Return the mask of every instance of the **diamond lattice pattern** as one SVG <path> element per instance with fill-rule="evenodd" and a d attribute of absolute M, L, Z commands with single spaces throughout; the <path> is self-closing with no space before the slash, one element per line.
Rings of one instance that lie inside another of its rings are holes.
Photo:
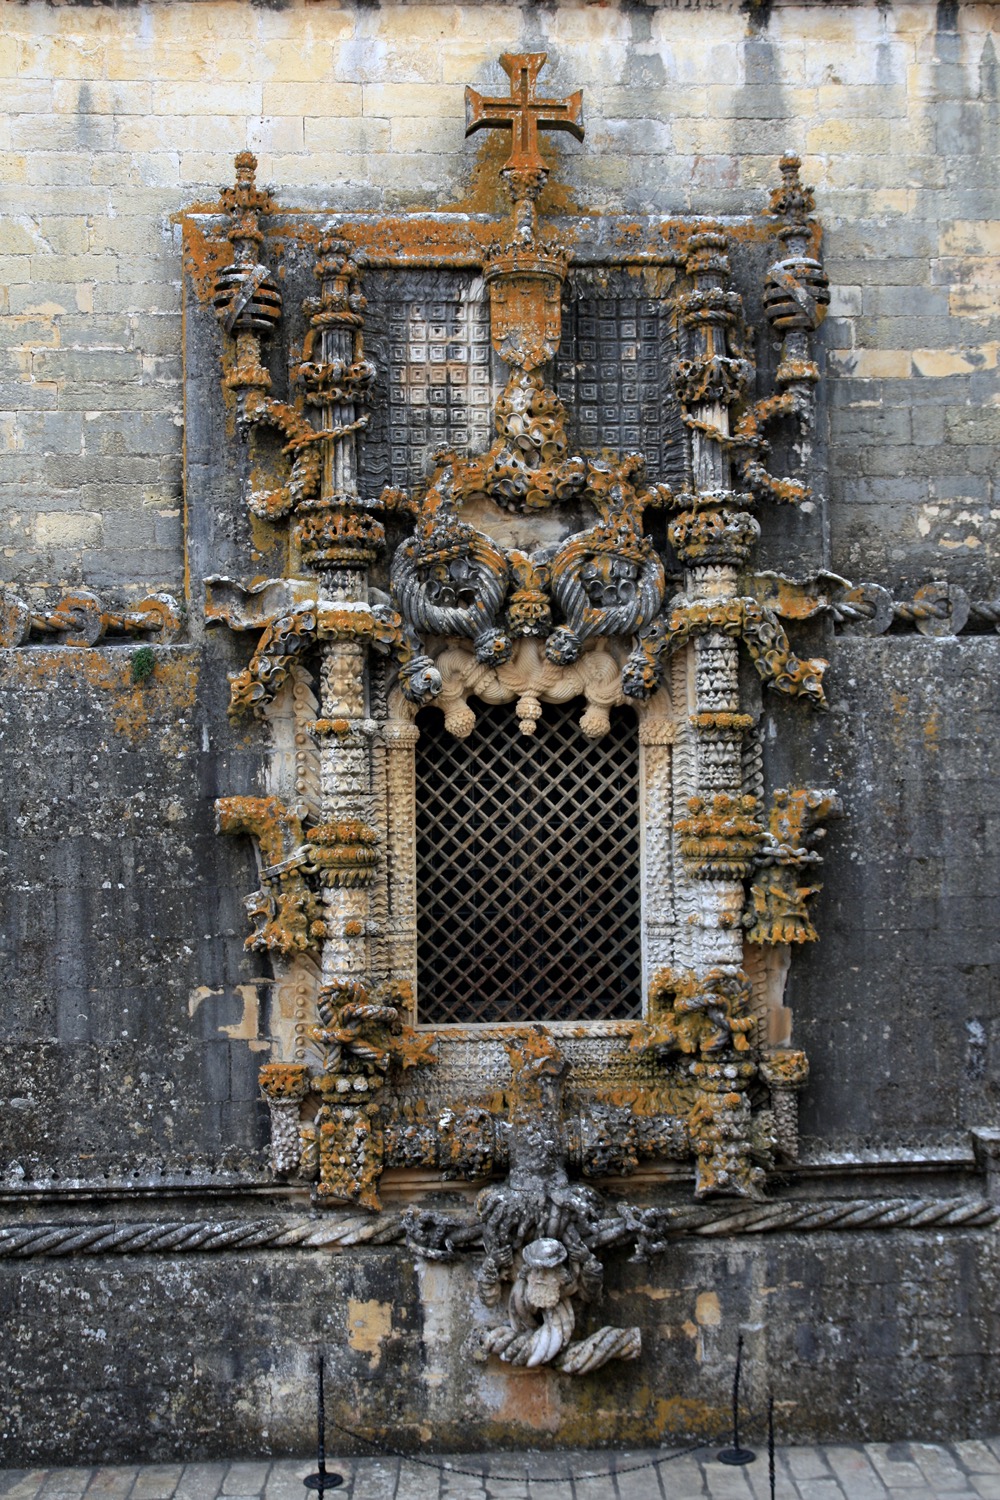
<path fill-rule="evenodd" d="M 580 704 L 545 705 L 534 737 L 520 735 L 512 706 L 479 707 L 476 728 L 464 742 L 448 734 L 436 709 L 421 713 L 417 757 L 418 980 L 420 1021 L 434 1024 L 635 1018 L 641 1009 L 638 747 L 634 717 L 624 709 L 614 711 L 610 732 L 593 742 L 579 730 Z"/>

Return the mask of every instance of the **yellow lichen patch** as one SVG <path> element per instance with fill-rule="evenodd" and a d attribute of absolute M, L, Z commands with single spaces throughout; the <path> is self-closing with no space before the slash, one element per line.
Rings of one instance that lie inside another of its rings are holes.
<path fill-rule="evenodd" d="M 390 1304 L 377 1301 L 359 1301 L 352 1298 L 348 1300 L 347 1316 L 348 1326 L 347 1334 L 349 1346 L 356 1351 L 369 1355 L 369 1367 L 374 1373 L 380 1362 L 383 1341 L 390 1336 L 392 1327 L 392 1312 Z"/>
<path fill-rule="evenodd" d="M 696 1300 L 695 1317 L 698 1324 L 703 1327 L 716 1327 L 720 1325 L 722 1319 L 721 1308 L 718 1295 L 714 1290 L 700 1293 Z"/>
<path fill-rule="evenodd" d="M 37 648 L 10 654 L 9 670 L 16 671 L 25 685 L 49 692 L 61 684 L 66 691 L 88 688 L 108 697 L 102 704 L 113 732 L 134 748 L 150 749 L 149 740 L 160 729 L 164 734 L 156 748 L 163 754 L 176 754 L 183 744 L 184 712 L 195 705 L 199 666 L 195 652 L 186 649 L 157 653 L 152 673 L 140 683 L 132 682 L 132 649 L 125 648 L 100 649 L 83 647 Z"/>
<path fill-rule="evenodd" d="M 662 1434 L 679 1433 L 713 1434 L 723 1429 L 728 1415 L 722 1406 L 714 1406 L 702 1401 L 677 1396 L 657 1400 L 655 1404 L 655 1430 Z"/>
<path fill-rule="evenodd" d="M 213 294 L 218 273 L 232 261 L 232 246 L 226 237 L 209 235 L 189 210 L 183 217 L 184 229 L 184 264 L 199 300 L 203 302 L 209 301 Z"/>

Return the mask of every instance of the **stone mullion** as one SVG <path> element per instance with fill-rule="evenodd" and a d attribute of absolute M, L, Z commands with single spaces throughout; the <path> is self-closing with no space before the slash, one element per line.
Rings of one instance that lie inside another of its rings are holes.
<path fill-rule="evenodd" d="M 676 959 L 677 921 L 674 898 L 674 873 L 672 791 L 674 723 L 668 719 L 641 720 L 639 728 L 642 817 L 641 895 L 644 1008 L 652 979 L 659 971 L 673 966 Z"/>
<path fill-rule="evenodd" d="M 693 238 L 687 267 L 695 287 L 686 304 L 684 319 L 688 331 L 689 371 L 695 382 L 691 394 L 691 472 L 695 495 L 693 522 L 732 497 L 732 473 L 727 441 L 730 434 L 729 383 L 711 372 L 729 363 L 728 330 L 733 321 L 724 238 L 708 234 Z M 700 798 L 705 812 L 711 814 L 716 796 L 738 797 L 742 790 L 741 734 L 731 730 L 740 713 L 738 641 L 719 630 L 709 629 L 694 636 L 691 717 L 693 782 L 684 799 Z M 703 867 L 697 875 L 689 868 L 684 873 L 686 916 L 684 945 L 688 967 L 703 970 L 721 964 L 742 963 L 742 932 L 740 921 L 745 893 L 741 882 L 709 875 Z M 737 594 L 737 569 L 728 561 L 711 556 L 700 558 L 695 548 L 680 552 L 685 562 L 685 590 L 689 600 L 721 605 Z M 680 797 L 677 813 L 682 819 L 688 811 Z"/>
<path fill-rule="evenodd" d="M 386 747 L 388 828 L 386 857 L 388 866 L 388 916 L 386 942 L 390 977 L 399 984 L 408 985 L 414 998 L 412 1020 L 416 1020 L 417 970 L 416 954 L 417 930 L 416 823 L 415 815 L 416 795 L 415 749 L 420 733 L 415 725 L 394 720 L 386 724 L 384 734 Z"/>
<path fill-rule="evenodd" d="M 320 683 L 320 720 L 327 729 L 320 749 L 320 784 L 323 825 L 337 825 L 355 819 L 371 827 L 373 808 L 371 753 L 365 714 L 365 649 L 352 642 L 333 641 L 323 644 Z M 364 981 L 369 971 L 370 885 L 338 880 L 324 883 L 323 896 L 326 930 L 321 959 L 321 978 L 324 986 L 342 978 Z"/>

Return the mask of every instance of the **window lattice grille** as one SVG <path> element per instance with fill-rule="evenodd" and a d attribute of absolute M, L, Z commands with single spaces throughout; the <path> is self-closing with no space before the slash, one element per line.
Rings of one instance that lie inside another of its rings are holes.
<path fill-rule="evenodd" d="M 641 1013 L 638 748 L 633 717 L 615 710 L 609 733 L 594 742 L 579 729 L 580 704 L 545 705 L 535 737 L 519 735 L 512 706 L 479 707 L 475 731 L 464 742 L 447 733 L 437 710 L 422 713 L 417 758 L 418 979 L 420 1020 L 428 1024 L 631 1018 Z"/>

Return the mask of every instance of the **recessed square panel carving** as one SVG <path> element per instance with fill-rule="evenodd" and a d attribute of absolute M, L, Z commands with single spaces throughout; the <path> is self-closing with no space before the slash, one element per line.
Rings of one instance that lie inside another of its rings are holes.
<path fill-rule="evenodd" d="M 562 342 L 557 360 L 556 389 L 569 414 L 570 438 L 575 450 L 592 451 L 607 447 L 619 451 L 642 451 L 651 478 L 677 484 L 684 478 L 685 447 L 679 406 L 673 394 L 671 372 L 678 353 L 674 307 L 669 296 L 637 295 L 633 278 L 622 272 L 580 272 L 572 275 L 564 308 Z"/>
<path fill-rule="evenodd" d="M 366 346 L 378 370 L 378 396 L 363 451 L 363 480 L 368 491 L 376 495 L 384 484 L 411 488 L 427 475 L 431 454 L 441 446 L 470 454 L 488 446 L 493 429 L 489 311 L 480 276 L 444 271 L 397 273 L 370 271 L 364 280 L 370 310 L 366 315 Z"/>
<path fill-rule="evenodd" d="M 641 974 L 640 937 L 638 749 L 633 715 L 623 710 L 614 712 L 610 731 L 597 741 L 587 739 L 579 728 L 579 704 L 545 705 L 535 736 L 519 735 L 512 706 L 481 708 L 473 734 L 461 741 L 445 731 L 439 712 L 427 709 L 420 717 L 421 737 L 417 749 L 418 969 L 419 1020 L 428 1023 L 563 1021 L 637 1017 L 640 1012 Z"/>

